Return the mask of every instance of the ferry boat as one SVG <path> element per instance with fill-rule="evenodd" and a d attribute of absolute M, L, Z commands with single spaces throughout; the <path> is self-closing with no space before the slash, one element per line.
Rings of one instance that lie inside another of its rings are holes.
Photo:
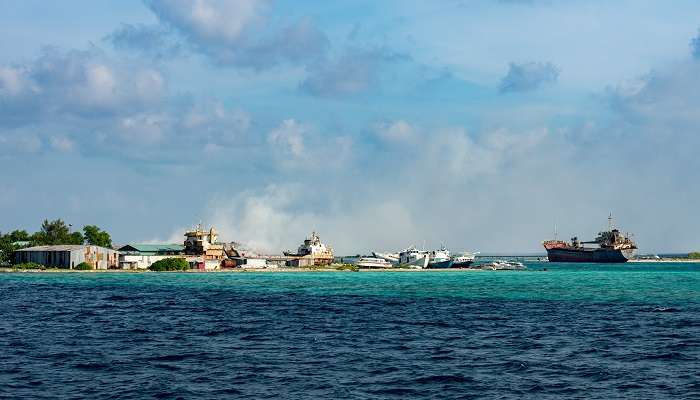
<path fill-rule="evenodd" d="M 418 250 L 412 246 L 404 250 L 399 253 L 399 258 L 398 265 L 402 267 L 409 267 L 422 269 L 427 268 L 429 261 L 430 257 L 428 252 Z"/>
<path fill-rule="evenodd" d="M 468 268 L 474 263 L 475 259 L 475 253 L 466 252 L 459 255 L 452 256 L 452 268 Z"/>
<path fill-rule="evenodd" d="M 434 269 L 450 268 L 452 266 L 453 262 L 450 256 L 450 253 L 443 244 L 439 250 L 434 250 L 429 253 L 429 260 L 427 268 Z"/>

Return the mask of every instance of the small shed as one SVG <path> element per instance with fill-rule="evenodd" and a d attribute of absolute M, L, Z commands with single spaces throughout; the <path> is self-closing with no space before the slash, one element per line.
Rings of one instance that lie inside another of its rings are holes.
<path fill-rule="evenodd" d="M 27 263 L 31 262 L 47 266 L 71 269 L 83 262 L 89 264 L 95 269 L 106 269 L 118 266 L 118 252 L 115 250 L 93 245 L 47 245 L 45 246 L 38 246 L 17 250 L 14 254 L 16 264 Z"/>

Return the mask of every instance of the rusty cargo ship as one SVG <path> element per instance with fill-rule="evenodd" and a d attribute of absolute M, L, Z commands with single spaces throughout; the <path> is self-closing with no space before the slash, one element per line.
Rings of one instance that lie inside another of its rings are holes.
<path fill-rule="evenodd" d="M 542 243 L 547 252 L 549 262 L 568 262 L 591 263 L 622 263 L 626 262 L 633 257 L 637 248 L 636 243 L 627 235 L 612 227 L 612 217 L 609 217 L 609 227 L 607 231 L 600 232 L 596 238 L 592 241 L 580 242 L 577 237 L 573 237 L 570 242 L 558 240 L 547 240 Z M 597 247 L 586 247 L 585 244 L 590 244 L 597 245 Z"/>

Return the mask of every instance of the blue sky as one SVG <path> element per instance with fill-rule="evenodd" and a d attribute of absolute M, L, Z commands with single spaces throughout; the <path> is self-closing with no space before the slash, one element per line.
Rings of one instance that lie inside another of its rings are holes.
<path fill-rule="evenodd" d="M 111 231 L 116 242 L 179 241 L 182 230 L 200 221 L 217 226 L 224 239 L 240 241 L 266 252 L 292 248 L 313 228 L 341 253 L 399 249 L 412 244 L 434 246 L 444 243 L 455 250 L 539 252 L 541 240 L 551 237 L 555 223 L 561 235 L 591 236 L 604 227 L 611 211 L 622 229 L 634 232 L 642 251 L 687 251 L 700 247 L 697 176 L 700 117 L 700 6 L 697 2 L 623 1 L 614 2 L 539 0 L 347 1 L 325 2 L 246 0 L 235 1 L 191 0 L 24 2 L 0 0 L 3 39 L 0 43 L 0 160 L 3 166 L 0 230 L 37 229 L 43 218 L 63 218 L 76 226 L 95 223 Z"/>

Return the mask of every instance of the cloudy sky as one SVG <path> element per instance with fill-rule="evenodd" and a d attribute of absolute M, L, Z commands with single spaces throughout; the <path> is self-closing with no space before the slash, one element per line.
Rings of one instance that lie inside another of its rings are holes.
<path fill-rule="evenodd" d="M 200 221 L 217 226 L 224 239 L 240 241 L 269 253 L 294 247 L 314 228 L 341 254 L 445 243 L 454 250 L 538 252 L 557 224 L 560 237 L 591 237 L 606 225 L 611 211 L 621 229 L 634 233 L 642 252 L 700 250 L 700 34 L 700 2 L 629 1 L 499 0 L 386 1 L 144 0 L 46 2 L 42 0 L 0 0 L 0 26 L 0 160 L 3 172 L 0 194 L 0 230 L 37 229 L 44 218 L 62 218 L 76 226 L 95 223 L 111 232 L 115 242 L 180 241 L 182 230 Z"/>

